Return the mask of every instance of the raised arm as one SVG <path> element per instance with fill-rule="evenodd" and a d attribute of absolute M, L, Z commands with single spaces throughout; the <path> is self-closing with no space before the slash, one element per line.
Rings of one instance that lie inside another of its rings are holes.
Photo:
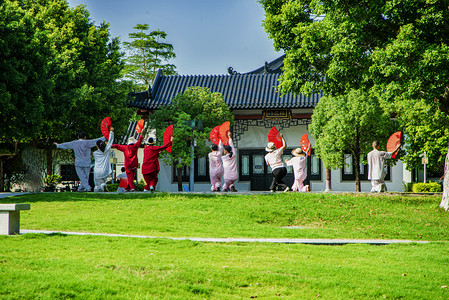
<path fill-rule="evenodd" d="M 283 152 L 286 148 L 287 146 L 286 140 L 285 142 L 285 138 L 284 138 L 282 133 L 280 133 L 281 139 L 282 137 L 283 146 L 281 148 Z"/>
<path fill-rule="evenodd" d="M 108 142 L 105 149 L 105 152 L 109 151 L 112 147 L 114 140 L 114 130 L 112 127 L 109 135 L 109 137 Z"/>
<path fill-rule="evenodd" d="M 74 148 L 73 144 L 74 146 L 74 141 L 71 142 L 61 143 L 60 144 L 55 142 L 54 144 L 55 144 L 58 149 L 72 149 Z"/>

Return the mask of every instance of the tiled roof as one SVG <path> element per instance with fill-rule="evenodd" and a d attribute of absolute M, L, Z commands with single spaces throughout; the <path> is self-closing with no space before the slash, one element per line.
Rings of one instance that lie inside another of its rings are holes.
<path fill-rule="evenodd" d="M 244 74 L 226 75 L 180 75 L 164 76 L 160 69 L 154 81 L 153 87 L 148 91 L 130 94 L 130 106 L 146 109 L 156 109 L 160 106 L 168 105 L 177 94 L 182 93 L 189 87 L 199 86 L 209 88 L 211 92 L 218 92 L 222 94 L 226 103 L 230 109 L 262 109 L 285 108 L 313 108 L 318 102 L 321 94 L 315 94 L 309 97 L 302 95 L 296 95 L 289 93 L 283 95 L 277 88 L 281 74 L 279 73 L 257 74 L 248 73 Z"/>

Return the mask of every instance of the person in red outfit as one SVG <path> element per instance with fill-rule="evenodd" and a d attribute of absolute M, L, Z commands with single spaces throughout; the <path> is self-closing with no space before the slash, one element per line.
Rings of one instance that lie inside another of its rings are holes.
<path fill-rule="evenodd" d="M 149 145 L 144 148 L 144 155 L 142 167 L 142 174 L 146 183 L 144 190 L 146 192 L 151 191 L 152 193 L 155 189 L 158 180 L 158 174 L 160 170 L 159 161 L 159 154 L 164 150 L 172 145 L 173 136 L 169 142 L 162 146 L 154 146 L 155 142 L 151 136 L 148 140 Z"/>
<path fill-rule="evenodd" d="M 124 153 L 125 161 L 125 170 L 128 180 L 128 186 L 127 190 L 130 190 L 131 192 L 135 191 L 135 186 L 134 181 L 136 177 L 138 164 L 138 160 L 137 153 L 143 139 L 142 134 L 137 142 L 134 137 L 129 138 L 128 145 L 113 144 L 112 147 Z"/>

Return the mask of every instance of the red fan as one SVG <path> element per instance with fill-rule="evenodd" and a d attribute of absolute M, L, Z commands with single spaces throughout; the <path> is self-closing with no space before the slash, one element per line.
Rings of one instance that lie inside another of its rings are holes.
<path fill-rule="evenodd" d="M 390 136 L 387 142 L 387 147 L 386 145 L 387 151 L 388 152 L 393 152 L 400 143 L 401 143 L 402 133 L 401 131 L 397 131 Z M 396 158 L 397 152 L 391 156 L 394 160 L 395 156 Z"/>
<path fill-rule="evenodd" d="M 307 134 L 305 134 L 301 137 L 300 141 L 300 145 L 303 151 L 306 152 L 308 148 L 307 156 L 308 155 L 309 157 L 311 152 L 310 143 Z"/>
<path fill-rule="evenodd" d="M 173 125 L 171 125 L 166 128 L 166 129 L 163 136 L 163 143 L 166 144 L 168 143 L 173 135 Z M 166 148 L 167 151 L 171 153 L 172 151 L 172 146 Z"/>
<path fill-rule="evenodd" d="M 144 119 L 140 119 L 137 123 L 136 128 L 136 133 L 141 133 L 144 127 Z"/>
<path fill-rule="evenodd" d="M 220 140 L 219 135 L 219 130 L 220 126 L 217 126 L 213 128 L 210 133 L 210 138 L 211 142 L 217 145 L 218 145 Z"/>
<path fill-rule="evenodd" d="M 224 145 L 228 145 L 229 143 L 228 133 L 230 132 L 230 122 L 228 121 L 219 126 L 219 136 L 223 144 Z"/>
<path fill-rule="evenodd" d="M 109 139 L 109 136 L 110 130 L 112 126 L 111 119 L 110 117 L 107 117 L 103 119 L 101 123 L 101 131 L 103 135 L 106 139 Z"/>
<path fill-rule="evenodd" d="M 270 130 L 268 134 L 268 142 L 273 142 L 278 150 L 280 148 L 283 146 L 282 138 L 279 132 L 274 125 Z"/>

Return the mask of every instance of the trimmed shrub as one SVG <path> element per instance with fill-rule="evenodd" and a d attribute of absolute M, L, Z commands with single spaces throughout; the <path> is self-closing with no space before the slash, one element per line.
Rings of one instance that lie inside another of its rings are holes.
<path fill-rule="evenodd" d="M 442 191 L 441 185 L 439 183 L 435 182 L 430 182 L 428 183 L 414 183 L 412 188 L 412 192 L 417 193 L 422 193 L 427 192 L 431 193 L 440 192 Z"/>

